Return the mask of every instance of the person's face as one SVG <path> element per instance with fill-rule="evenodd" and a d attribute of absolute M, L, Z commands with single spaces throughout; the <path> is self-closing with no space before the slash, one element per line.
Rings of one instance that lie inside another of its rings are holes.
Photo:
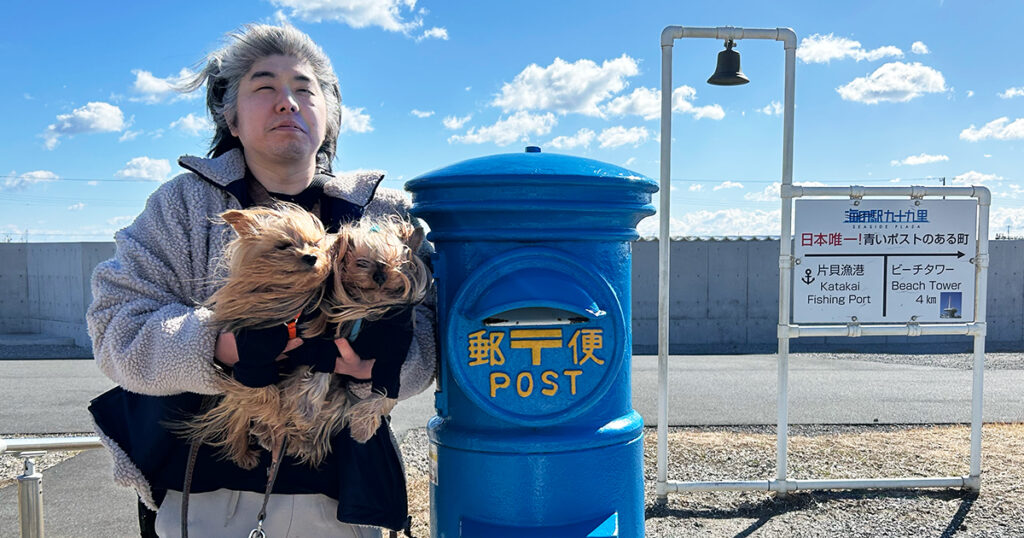
<path fill-rule="evenodd" d="M 240 139 L 248 159 L 257 158 L 264 162 L 289 163 L 315 161 L 315 156 L 325 137 L 327 112 L 324 95 L 310 65 L 291 56 L 273 55 L 257 61 L 243 78 L 239 88 L 235 120 L 229 123 L 232 134 Z"/>

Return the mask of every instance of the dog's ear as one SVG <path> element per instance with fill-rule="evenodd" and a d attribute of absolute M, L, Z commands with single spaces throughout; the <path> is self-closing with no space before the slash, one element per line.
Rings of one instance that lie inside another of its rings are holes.
<path fill-rule="evenodd" d="M 423 242 L 425 235 L 424 229 L 421 227 L 415 227 L 405 241 L 414 255 L 419 252 L 419 250 Z"/>
<path fill-rule="evenodd" d="M 340 263 L 347 251 L 348 247 L 348 242 L 347 235 L 341 232 L 337 234 L 329 234 L 329 240 L 331 243 L 329 250 L 330 256 L 332 260 L 335 260 L 335 263 Z"/>
<path fill-rule="evenodd" d="M 228 210 L 219 216 L 232 227 L 240 237 L 253 236 L 257 234 L 257 224 L 250 214 L 244 211 L 236 210 Z"/>

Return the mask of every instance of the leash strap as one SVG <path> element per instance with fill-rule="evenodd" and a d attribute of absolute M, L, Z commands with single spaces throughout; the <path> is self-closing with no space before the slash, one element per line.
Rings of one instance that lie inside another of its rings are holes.
<path fill-rule="evenodd" d="M 283 436 L 276 450 L 271 451 L 273 456 L 267 485 L 261 509 L 258 515 L 257 526 L 249 534 L 249 538 L 266 538 L 266 534 L 263 530 L 263 525 L 266 518 L 266 509 L 283 457 L 285 445 L 285 440 Z"/>
<path fill-rule="evenodd" d="M 188 504 L 194 469 L 200 443 L 197 441 L 192 441 L 189 446 L 189 451 L 184 480 L 182 496 L 181 515 L 181 538 L 188 538 Z"/>

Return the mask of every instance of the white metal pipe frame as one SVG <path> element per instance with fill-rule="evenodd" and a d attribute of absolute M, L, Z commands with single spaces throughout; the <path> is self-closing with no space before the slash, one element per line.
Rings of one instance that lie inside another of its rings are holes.
<path fill-rule="evenodd" d="M 17 439 L 0 439 L 0 454 L 10 453 L 24 459 L 24 472 L 17 477 L 18 485 L 19 520 L 20 534 L 21 538 L 42 538 L 44 534 L 43 509 L 42 474 L 36 468 L 34 458 L 42 455 L 49 451 L 85 450 L 103 447 L 98 437 L 84 437 L 25 438 Z"/>
<path fill-rule="evenodd" d="M 667 26 L 661 34 L 662 72 L 659 255 L 659 305 L 658 402 L 656 503 L 665 504 L 669 493 L 703 491 L 774 491 L 781 495 L 798 490 L 825 489 L 923 488 L 928 487 L 980 489 L 980 478 L 984 343 L 986 330 L 985 303 L 987 292 L 989 191 L 983 187 L 862 187 L 806 187 L 792 184 L 793 160 L 793 131 L 796 35 L 790 28 L 750 29 L 727 27 L 705 28 Z M 783 42 L 785 51 L 785 87 L 782 178 L 780 191 L 781 207 L 779 306 L 777 380 L 777 445 L 776 478 L 771 480 L 683 482 L 667 480 L 669 318 L 671 130 L 672 54 L 674 41 L 683 38 L 709 38 L 722 40 L 767 39 Z M 903 336 L 939 335 L 972 335 L 974 339 L 970 471 L 968 476 L 954 477 L 838 479 L 831 480 L 787 479 L 789 341 L 794 338 L 831 336 L 854 337 L 874 335 Z M 863 324 L 853 320 L 845 324 L 792 324 L 792 283 L 794 263 L 792 236 L 794 199 L 804 197 L 845 197 L 858 201 L 866 197 L 907 197 L 917 201 L 927 196 L 972 197 L 978 201 L 976 251 L 973 258 L 975 295 L 974 321 L 965 323 L 893 323 Z"/>

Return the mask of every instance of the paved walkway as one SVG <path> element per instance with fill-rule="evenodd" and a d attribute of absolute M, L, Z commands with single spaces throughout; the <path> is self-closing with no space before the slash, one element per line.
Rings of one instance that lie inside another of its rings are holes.
<path fill-rule="evenodd" d="M 790 359 L 790 423 L 945 423 L 970 421 L 971 371 L 935 367 L 885 364 L 853 360 L 828 360 L 805 356 Z M 672 357 L 670 372 L 670 424 L 775 424 L 776 411 L 776 359 L 770 355 Z M 91 422 L 85 408 L 89 399 L 113 386 L 89 360 L 1 361 L 0 392 L 8 403 L 0 417 L 0 434 L 91 433 Z M 46 536 L 52 537 L 73 536 L 134 536 L 137 532 L 134 494 L 111 483 L 109 455 L 103 450 L 91 450 L 44 471 Z M 1024 370 L 991 370 L 985 373 L 985 421 L 1024 421 Z M 657 401 L 657 360 L 651 356 L 636 356 L 633 362 L 633 404 L 650 426 L 655 424 Z M 431 390 L 397 406 L 392 424 L 400 439 L 409 429 L 422 427 L 434 412 Z M 18 536 L 16 486 L 0 488 L 0 538 Z"/>

